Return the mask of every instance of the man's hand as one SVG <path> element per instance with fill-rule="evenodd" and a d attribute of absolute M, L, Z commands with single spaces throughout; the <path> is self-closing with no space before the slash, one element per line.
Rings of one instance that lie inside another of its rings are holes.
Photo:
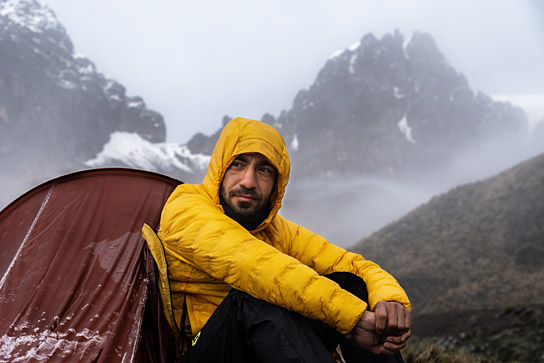
<path fill-rule="evenodd" d="M 376 315 L 376 330 L 378 334 L 393 335 L 400 336 L 410 331 L 411 323 L 411 311 L 398 302 L 393 302 L 379 301 L 376 305 L 373 310 Z"/>
<path fill-rule="evenodd" d="M 380 338 L 377 333 L 375 328 L 376 324 L 376 319 L 374 313 L 369 311 L 365 311 L 362 316 L 357 323 L 351 333 L 346 336 L 349 338 L 353 338 L 362 348 L 367 350 L 375 354 L 381 354 L 383 350 L 383 347 L 380 343 Z"/>
<path fill-rule="evenodd" d="M 391 302 L 379 301 L 375 307 L 373 312 L 365 311 L 353 330 L 348 336 L 348 338 L 353 337 L 358 344 L 363 348 L 375 354 L 393 354 L 406 346 L 406 342 L 411 334 L 410 330 L 411 322 L 411 311 L 405 308 L 399 302 Z"/>
<path fill-rule="evenodd" d="M 398 302 L 393 302 L 379 301 L 376 305 L 373 310 L 375 314 L 376 322 L 376 331 L 378 335 L 382 336 L 384 344 L 384 354 L 392 354 L 406 346 L 406 342 L 411 335 L 411 311 Z"/>

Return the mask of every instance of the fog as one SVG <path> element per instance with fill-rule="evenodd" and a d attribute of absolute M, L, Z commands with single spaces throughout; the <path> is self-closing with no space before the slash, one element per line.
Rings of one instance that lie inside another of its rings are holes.
<path fill-rule="evenodd" d="M 394 181 L 372 177 L 354 177 L 341 180 L 304 180 L 294 181 L 288 188 L 281 212 L 283 216 L 325 237 L 331 242 L 343 247 L 348 247 L 388 223 L 402 216 L 413 208 L 429 199 L 432 195 L 431 191 L 409 183 L 398 183 Z"/>
<path fill-rule="evenodd" d="M 53 157 L 43 150 L 39 145 L 29 145 L 26 141 L 21 143 L 25 146 L 14 152 L 4 155 L 0 155 L 0 166 L 3 171 L 0 176 L 0 211 L 18 197 L 35 187 L 51 179 L 73 171 L 72 169 L 59 169 L 57 164 L 50 162 Z"/>
<path fill-rule="evenodd" d="M 425 172 L 403 174 L 388 178 L 375 176 L 363 176 L 332 179 L 291 179 L 280 212 L 285 217 L 325 237 L 332 242 L 343 247 L 351 247 L 363 238 L 402 217 L 415 208 L 429 201 L 432 197 L 446 192 L 454 187 L 478 181 L 497 174 L 544 151 L 544 145 L 527 143 L 523 148 L 512 149 L 505 143 L 496 143 L 464 150 L 454 159 L 438 170 Z M 17 170 L 16 174 L 1 173 L 0 178 L 0 188 L 6 192 L 0 194 L 0 209 L 29 189 L 46 181 L 45 175 L 56 176 L 62 174 L 47 168 L 47 163 L 39 158 L 30 148 L 9 160 L 0 159 L 0 164 L 7 169 Z"/>
<path fill-rule="evenodd" d="M 338 179 L 320 180 L 292 180 L 288 188 L 281 212 L 283 216 L 325 237 L 332 243 L 348 248 L 359 242 L 362 238 L 399 219 L 415 208 L 427 202 L 434 196 L 440 195 L 457 186 L 473 183 L 498 174 L 544 151 L 544 145 L 525 144 L 522 148 L 512 149 L 505 142 L 484 145 L 464 150 L 438 170 L 401 175 L 391 178 L 364 176 Z"/>

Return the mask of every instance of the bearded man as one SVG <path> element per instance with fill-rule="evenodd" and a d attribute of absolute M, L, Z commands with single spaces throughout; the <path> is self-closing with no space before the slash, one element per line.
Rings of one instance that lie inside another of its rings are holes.
<path fill-rule="evenodd" d="M 189 338 L 188 348 L 183 349 L 183 362 L 336 362 L 331 353 L 339 346 L 346 361 L 403 361 L 398 351 L 404 347 L 410 335 L 411 316 L 409 299 L 397 281 L 376 264 L 330 243 L 324 238 L 278 215 L 290 175 L 290 161 L 283 138 L 275 128 L 258 121 L 236 117 L 225 126 L 213 151 L 207 173 L 201 185 L 181 184 L 170 196 L 162 212 L 160 226 L 157 235 L 148 225 L 144 226 L 143 234 L 151 248 L 164 247 L 164 259 L 154 254 L 162 274 L 167 276 L 168 285 L 163 284 L 163 303 L 171 314 L 169 322 L 179 335 Z"/>

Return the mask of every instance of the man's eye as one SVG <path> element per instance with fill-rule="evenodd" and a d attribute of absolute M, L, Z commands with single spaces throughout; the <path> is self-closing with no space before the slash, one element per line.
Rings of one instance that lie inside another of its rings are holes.
<path fill-rule="evenodd" d="M 272 173 L 272 169 L 270 168 L 264 167 L 262 167 L 258 170 L 261 172 L 266 174 L 270 174 Z"/>
<path fill-rule="evenodd" d="M 243 170 L 246 167 L 246 163 L 242 162 L 244 161 L 234 160 L 229 167 L 229 169 L 237 171 Z"/>

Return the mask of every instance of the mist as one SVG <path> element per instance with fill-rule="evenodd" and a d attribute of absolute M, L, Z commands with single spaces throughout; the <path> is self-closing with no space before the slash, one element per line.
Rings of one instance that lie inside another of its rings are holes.
<path fill-rule="evenodd" d="M 76 170 L 82 168 L 77 168 L 75 163 L 70 163 L 66 162 L 67 168 L 61 168 L 57 162 L 62 158 L 58 155 L 54 156 L 45 151 L 46 149 L 37 144 L 31 144 L 5 155 L 0 155 L 0 164 L 3 170 L 0 174 L 0 211 L 20 196 L 37 186 L 49 180 Z"/>
<path fill-rule="evenodd" d="M 364 176 L 326 179 L 309 179 L 291 180 L 280 212 L 284 217 L 309 229 L 327 238 L 330 242 L 345 248 L 353 246 L 361 240 L 389 224 L 401 218 L 412 210 L 429 201 L 432 197 L 445 193 L 451 189 L 464 184 L 477 182 L 506 170 L 532 157 L 544 152 L 544 145 L 527 142 L 522 147 L 512 148 L 505 142 L 485 143 L 459 152 L 457 156 L 437 170 L 427 170 L 392 177 L 374 176 Z"/>

